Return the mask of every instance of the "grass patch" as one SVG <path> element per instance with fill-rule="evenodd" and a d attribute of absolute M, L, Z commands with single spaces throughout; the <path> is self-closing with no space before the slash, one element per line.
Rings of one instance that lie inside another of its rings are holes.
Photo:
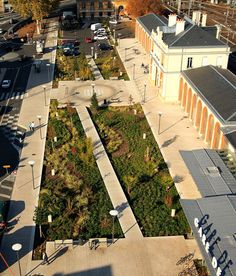
<path fill-rule="evenodd" d="M 135 116 L 131 107 L 110 107 L 100 110 L 93 114 L 93 118 L 117 175 L 144 235 L 145 236 L 185 235 L 190 229 L 183 211 L 179 202 L 179 197 L 170 174 L 144 115 L 140 105 L 136 105 L 135 108 L 139 112 Z M 174 218 L 171 217 L 171 209 L 176 209 L 176 214 Z M 147 139 L 142 139 L 145 132 Z"/>

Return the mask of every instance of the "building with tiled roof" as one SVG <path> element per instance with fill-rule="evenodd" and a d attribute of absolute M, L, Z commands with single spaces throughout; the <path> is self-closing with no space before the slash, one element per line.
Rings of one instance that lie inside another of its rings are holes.
<path fill-rule="evenodd" d="M 176 14 L 170 14 L 168 20 L 162 16 L 153 14 L 149 14 L 138 18 L 136 24 L 136 37 L 150 55 L 150 61 L 149 68 L 150 78 L 152 82 L 156 87 L 157 94 L 161 96 L 164 100 L 174 102 L 178 100 L 178 88 L 179 76 L 182 71 L 203 66 L 210 65 L 218 66 L 223 68 L 227 68 L 228 58 L 230 51 L 228 46 L 218 39 L 219 35 L 219 29 L 217 26 L 211 27 L 205 27 L 206 15 L 203 14 L 201 22 L 196 19 L 200 17 L 197 16 L 193 12 L 193 17 L 196 18 L 195 22 L 185 17 L 184 19 L 178 19 Z"/>

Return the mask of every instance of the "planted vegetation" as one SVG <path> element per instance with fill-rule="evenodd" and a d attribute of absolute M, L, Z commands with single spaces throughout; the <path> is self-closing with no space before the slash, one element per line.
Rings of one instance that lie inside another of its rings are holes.
<path fill-rule="evenodd" d="M 98 57 L 95 61 L 95 62 L 99 69 L 104 79 L 108 79 L 112 77 L 116 77 L 119 79 L 129 80 L 129 78 L 124 67 L 122 62 L 121 62 L 120 58 L 115 49 L 114 49 L 110 51 L 102 51 L 100 52 Z"/>
<path fill-rule="evenodd" d="M 188 224 L 179 202 L 179 197 L 169 172 L 147 122 L 140 105 L 134 106 L 137 112 L 136 116 L 132 107 L 110 107 L 92 112 L 94 121 L 112 162 L 114 168 L 121 183 L 144 236 L 155 236 L 178 235 L 186 234 L 189 230 Z M 176 209 L 175 217 L 171 217 L 171 209 Z"/>
<path fill-rule="evenodd" d="M 94 80 L 94 78 L 90 67 L 84 54 L 82 53 L 78 56 L 65 56 L 63 53 L 62 49 L 57 49 L 57 51 L 55 69 L 54 86 L 56 86 L 58 81 L 73 80 L 77 79 L 75 78 L 79 78 L 82 80 Z"/>
<path fill-rule="evenodd" d="M 93 154 L 93 150 L 91 142 L 85 135 L 80 121 L 75 109 L 70 107 L 62 109 L 57 109 L 57 103 L 55 100 L 51 105 L 48 125 L 48 129 L 45 153 L 43 178 L 41 188 L 38 207 L 35 211 L 35 220 L 37 224 L 42 226 L 43 234 L 45 240 L 68 239 L 86 239 L 96 237 L 111 237 L 112 229 L 112 219 L 108 212 L 113 208 L 96 164 Z M 118 237 L 123 236 L 118 222 L 115 223 L 115 235 Z M 48 224 L 48 215 L 52 215 L 52 222 Z"/>

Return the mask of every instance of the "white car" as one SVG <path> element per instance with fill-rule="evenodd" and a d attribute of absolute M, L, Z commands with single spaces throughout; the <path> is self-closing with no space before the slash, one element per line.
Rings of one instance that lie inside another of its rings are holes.
<path fill-rule="evenodd" d="M 106 33 L 106 29 L 104 28 L 101 28 L 97 29 L 95 32 L 94 30 L 94 34 L 100 33 L 104 32 L 102 33 Z"/>
<path fill-rule="evenodd" d="M 2 83 L 2 88 L 9 88 L 11 84 L 11 80 L 3 80 Z"/>
<path fill-rule="evenodd" d="M 112 19 L 108 22 L 111 24 L 117 25 L 116 24 L 118 23 L 116 19 Z"/>
<path fill-rule="evenodd" d="M 102 34 L 99 34 L 93 37 L 95 38 L 92 39 L 97 40 L 103 40 L 108 39 L 108 37 Z"/>

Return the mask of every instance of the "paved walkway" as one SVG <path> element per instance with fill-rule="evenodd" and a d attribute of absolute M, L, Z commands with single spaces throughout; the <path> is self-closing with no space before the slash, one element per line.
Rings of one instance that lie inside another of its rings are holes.
<path fill-rule="evenodd" d="M 138 42 L 133 38 L 129 38 L 125 39 L 121 39 L 120 45 L 117 49 L 124 64 L 131 81 L 134 77 L 133 81 L 129 82 L 132 88 L 136 85 L 136 89 L 131 89 L 132 93 L 137 97 L 142 104 L 143 109 L 157 143 L 168 166 L 171 175 L 175 182 L 178 191 L 181 198 L 199 198 L 201 196 L 180 154 L 180 150 L 190 150 L 207 147 L 207 146 L 200 138 L 196 130 L 193 126 L 189 119 L 185 117 L 179 105 L 165 102 L 158 97 L 157 89 L 150 83 L 148 74 L 144 74 L 141 64 L 148 65 L 149 60 L 149 56 Z M 160 111 L 162 113 L 160 125 L 160 134 L 158 134 L 159 114 Z M 138 49 L 139 54 L 135 54 L 134 49 Z M 145 103 L 143 103 L 144 97 L 144 91 L 146 91 L 145 96 Z M 133 69 L 134 67 L 133 63 L 135 63 L 135 73 Z M 126 49 L 126 62 L 125 59 L 125 47 Z"/>
<path fill-rule="evenodd" d="M 80 106 L 76 108 L 76 109 L 79 116 L 87 137 L 91 138 L 93 143 L 94 151 L 94 155 L 99 169 L 105 185 L 109 195 L 114 208 L 119 212 L 118 217 L 122 230 L 124 234 L 125 238 L 134 239 L 138 239 L 143 237 L 140 229 L 134 216 L 131 208 L 128 202 L 121 186 L 112 166 L 105 150 L 98 134 L 95 127 L 85 106 Z"/>
<path fill-rule="evenodd" d="M 59 276 L 67 275 L 82 276 L 160 276 L 177 276 L 179 272 L 183 270 L 183 265 L 176 265 L 180 258 L 189 253 L 188 248 L 184 239 L 181 235 L 175 237 L 159 237 L 140 239 L 134 242 L 133 240 L 127 239 L 120 239 L 108 247 L 99 247 L 95 250 L 90 250 L 88 244 L 81 246 L 75 246 L 72 250 L 66 247 L 62 248 L 55 252 L 54 244 L 52 241 L 49 246 L 49 251 L 54 253 L 49 255 L 50 265 L 43 265 L 36 261 L 34 267 L 32 264 L 32 271 L 30 275 Z"/>
<path fill-rule="evenodd" d="M 30 271 L 31 265 L 32 253 L 35 229 L 35 225 L 33 221 L 34 211 L 38 203 L 38 199 L 40 188 L 43 164 L 45 142 L 46 140 L 46 128 L 48 116 L 49 104 L 49 95 L 51 87 L 51 81 L 49 84 L 49 79 L 53 76 L 55 53 L 48 52 L 43 56 L 44 64 L 41 73 L 35 73 L 33 66 L 32 66 L 30 75 L 27 86 L 28 97 L 23 100 L 18 124 L 27 127 L 30 121 L 35 121 L 36 129 L 34 132 L 27 132 L 23 148 L 12 195 L 8 218 L 9 224 L 12 228 L 3 238 L 1 248 L 1 252 L 7 261 L 15 275 L 19 275 L 16 257 L 16 253 L 11 248 L 14 243 L 22 243 L 22 248 L 19 253 L 22 271 L 24 276 L 26 271 Z M 56 42 L 57 32 L 56 27 L 57 23 L 51 22 L 45 47 L 47 48 L 56 46 Z M 0 260 L 0 271 L 5 270 L 0 275 L 11 275 L 2 260 Z M 46 89 L 46 96 L 47 104 L 45 107 L 44 91 L 41 85 L 47 84 Z M 28 162 L 32 160 L 36 162 L 33 168 L 33 177 L 31 168 Z M 42 115 L 41 127 L 36 115 Z M 40 126 L 42 133 L 42 140 L 40 133 Z M 46 65 L 46 63 L 50 64 L 49 69 Z"/>
<path fill-rule="evenodd" d="M 104 79 L 94 60 L 91 55 L 86 55 L 86 57 L 88 61 L 88 63 L 91 67 L 93 75 L 95 78 L 95 80 L 102 80 Z"/>

